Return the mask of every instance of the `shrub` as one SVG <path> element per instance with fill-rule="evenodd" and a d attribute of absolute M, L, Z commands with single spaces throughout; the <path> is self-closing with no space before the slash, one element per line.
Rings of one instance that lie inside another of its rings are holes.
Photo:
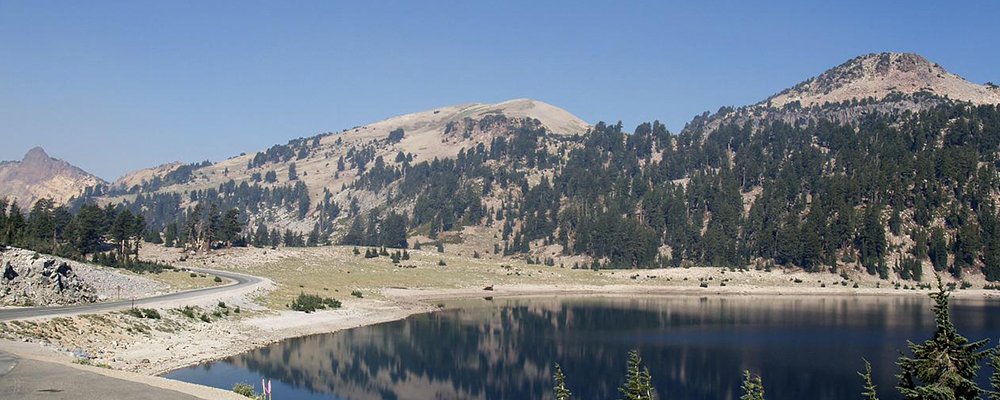
<path fill-rule="evenodd" d="M 192 278 L 196 278 L 199 276 L 196 273 L 192 272 L 188 275 Z"/>
<path fill-rule="evenodd" d="M 341 307 L 341 302 L 335 299 L 329 298 L 325 298 L 315 295 L 300 293 L 296 300 L 291 303 L 290 308 L 296 311 L 302 311 L 308 313 L 328 308 L 336 309 Z"/>
<path fill-rule="evenodd" d="M 161 315 L 159 314 L 158 310 L 150 308 L 131 308 L 124 311 L 125 314 L 138 318 L 155 319 L 160 319 Z"/>
<path fill-rule="evenodd" d="M 258 400 L 262 400 L 266 397 L 262 394 L 255 393 L 252 385 L 244 383 L 236 383 L 232 389 L 234 393 L 253 399 Z"/>
<path fill-rule="evenodd" d="M 225 302 L 221 301 L 219 301 L 217 305 L 219 308 L 223 308 L 223 309 L 227 308 L 227 306 Z"/>
<path fill-rule="evenodd" d="M 361 291 L 357 290 L 353 290 L 351 293 L 351 295 L 357 298 L 363 298 L 363 295 Z"/>
<path fill-rule="evenodd" d="M 222 281 L 222 280 L 219 276 L 215 276 L 213 280 L 213 281 L 217 283 L 221 283 Z"/>
<path fill-rule="evenodd" d="M 195 314 L 196 308 L 191 306 L 186 306 L 177 310 L 183 315 L 189 318 L 196 318 Z"/>

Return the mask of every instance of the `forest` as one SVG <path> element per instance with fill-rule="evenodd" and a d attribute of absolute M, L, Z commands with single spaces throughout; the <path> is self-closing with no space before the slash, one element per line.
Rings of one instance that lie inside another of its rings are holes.
<path fill-rule="evenodd" d="M 776 120 L 747 124 L 724 124 L 713 130 L 687 129 L 674 136 L 659 122 L 641 124 L 629 135 L 620 124 L 598 123 L 588 134 L 555 141 L 539 125 L 526 124 L 506 138 L 460 152 L 457 158 L 400 165 L 396 197 L 414 201 L 408 229 L 433 236 L 469 225 L 495 226 L 502 234 L 496 249 L 506 255 L 525 254 L 537 248 L 558 243 L 563 255 L 586 255 L 595 259 L 594 268 L 633 268 L 690 265 L 737 266 L 768 264 L 835 272 L 844 265 L 860 265 L 869 273 L 887 277 L 891 268 L 908 279 L 922 279 L 924 263 L 959 277 L 967 270 L 982 268 L 990 281 L 1000 279 L 1000 230 L 997 226 L 998 151 L 1000 141 L 1000 111 L 996 107 L 948 104 L 917 113 L 870 114 L 852 126 L 815 120 L 800 126 Z M 383 179 L 364 179 L 376 170 L 369 170 L 358 182 L 380 182 L 364 188 L 375 192 L 388 185 Z"/>
<path fill-rule="evenodd" d="M 716 118 L 733 110 L 699 116 L 677 135 L 659 122 L 641 124 L 628 134 L 622 124 L 597 123 L 586 135 L 553 135 L 534 119 L 509 124 L 510 133 L 459 151 L 458 157 L 417 161 L 402 150 L 391 160 L 376 154 L 378 147 L 392 145 L 406 134 L 400 129 L 381 142 L 349 147 L 329 168 L 358 171 L 346 201 L 326 187 L 317 202 L 290 164 L 287 180 L 274 180 L 272 164 L 307 158 L 319 143 L 319 137 L 298 139 L 256 154 L 248 165 L 267 172 L 268 178 L 226 182 L 214 188 L 171 193 L 141 191 L 119 206 L 142 218 L 147 226 L 143 238 L 176 246 L 211 248 L 189 225 L 204 225 L 205 215 L 235 209 L 241 237 L 225 239 L 226 245 L 311 246 L 332 243 L 371 246 L 405 247 L 415 234 L 436 240 L 441 233 L 482 225 L 497 232 L 492 253 L 513 257 L 584 255 L 593 260 L 587 268 L 646 268 L 683 266 L 770 267 L 792 266 L 811 271 L 839 272 L 842 268 L 860 268 L 872 275 L 920 280 L 934 270 L 958 276 L 980 269 L 990 281 L 1000 280 L 1000 229 L 997 212 L 1000 115 L 998 107 L 939 101 L 920 111 L 868 112 L 851 123 L 834 123 L 821 116 L 869 104 L 837 104 L 801 109 L 793 103 L 771 113 L 777 117 L 747 120 Z M 267 226 L 277 211 L 313 225 L 312 230 L 298 231 Z M 368 192 L 385 202 L 362 211 L 356 194 Z M 69 206 L 74 213 L 93 199 L 83 195 Z M 506 118 L 491 115 L 490 124 Z"/>

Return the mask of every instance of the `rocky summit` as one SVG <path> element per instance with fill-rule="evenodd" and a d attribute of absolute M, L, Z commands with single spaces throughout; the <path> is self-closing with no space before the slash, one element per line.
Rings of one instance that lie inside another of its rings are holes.
<path fill-rule="evenodd" d="M 29 208 L 38 200 L 44 198 L 52 199 L 56 203 L 63 203 L 74 197 L 82 195 L 87 188 L 96 185 L 105 183 L 103 180 L 63 160 L 52 158 L 41 147 L 35 147 L 28 151 L 20 161 L 6 161 L 0 162 L 0 199 L 16 200 L 22 208 Z"/>

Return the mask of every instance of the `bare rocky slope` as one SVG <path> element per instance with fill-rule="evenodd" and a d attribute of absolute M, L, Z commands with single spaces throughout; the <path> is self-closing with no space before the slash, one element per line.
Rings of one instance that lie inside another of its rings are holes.
<path fill-rule="evenodd" d="M 773 107 L 781 107 L 792 102 L 798 102 L 805 107 L 827 103 L 837 103 L 859 99 L 872 98 L 876 100 L 882 100 L 891 95 L 909 95 L 924 93 L 975 104 L 1000 104 L 1000 88 L 994 85 L 981 85 L 970 82 L 919 55 L 910 53 L 877 53 L 857 57 L 765 100 Z"/>
<path fill-rule="evenodd" d="M 54 259 L 38 257 L 31 252 L 6 249 L 0 255 L 2 275 L 0 279 L 0 305 L 35 306 L 60 305 L 93 302 L 97 300 L 96 289 L 82 280 L 66 262 L 58 262 Z"/>
<path fill-rule="evenodd" d="M 704 136 L 726 124 L 748 125 L 755 130 L 777 120 L 792 125 L 803 126 L 823 120 L 841 124 L 853 124 L 872 114 L 890 114 L 899 115 L 930 110 L 943 105 L 961 103 L 976 105 L 1000 105 L 1000 87 L 992 83 L 980 84 L 970 82 L 917 54 L 884 52 L 856 57 L 755 104 L 736 108 L 724 107 L 712 114 L 707 113 L 696 117 L 683 129 L 687 132 Z"/>
<path fill-rule="evenodd" d="M 307 189 L 311 206 L 321 204 L 329 193 L 331 201 L 343 206 L 355 200 L 363 210 L 385 203 L 385 198 L 370 192 L 351 188 L 363 169 L 369 169 L 380 158 L 390 165 L 400 153 L 408 155 L 410 165 L 437 159 L 454 158 L 461 152 L 482 145 L 489 146 L 493 138 L 509 136 L 514 129 L 528 125 L 538 124 L 554 135 L 572 136 L 586 133 L 590 125 L 567 111 L 537 100 L 515 99 L 494 104 L 473 103 L 450 106 L 394 117 L 366 125 L 289 141 L 287 145 L 277 145 L 257 153 L 250 153 L 209 164 L 189 164 L 173 163 L 128 174 L 106 186 L 105 195 L 95 198 L 100 202 L 131 201 L 138 194 L 185 194 L 191 191 L 215 189 L 228 182 L 257 182 L 266 187 L 272 188 L 303 183 Z M 307 218 L 298 218 L 292 210 L 274 207 L 258 211 L 251 219 L 251 224 L 262 221 L 273 227 L 308 232 L 322 213 L 314 210 L 308 213 Z M 272 171 L 277 177 L 275 182 L 259 181 Z M 293 164 L 298 176 L 294 181 L 289 179 L 289 170 Z M 259 155 L 267 154 L 268 161 L 262 164 L 254 162 Z M 338 162 L 342 157 L 349 165 L 343 170 L 338 169 Z M 183 207 L 195 204 L 182 195 Z M 390 140 L 391 132 L 398 132 L 402 137 Z M 362 156 L 368 165 L 357 168 Z"/>
<path fill-rule="evenodd" d="M 0 248 L 0 306 L 41 306 L 86 303 L 116 298 L 145 297 L 168 289 L 166 285 L 147 278 L 128 274 L 112 268 L 82 263 L 48 255 L 42 255 L 33 251 L 10 247 Z"/>
<path fill-rule="evenodd" d="M 49 198 L 60 204 L 64 203 L 73 197 L 81 195 L 86 188 L 105 183 L 103 180 L 63 160 L 52 158 L 41 147 L 35 147 L 26 153 L 21 161 L 8 161 L 0 163 L 0 198 L 17 201 L 21 207 L 28 208 L 36 201 L 41 198 Z"/>

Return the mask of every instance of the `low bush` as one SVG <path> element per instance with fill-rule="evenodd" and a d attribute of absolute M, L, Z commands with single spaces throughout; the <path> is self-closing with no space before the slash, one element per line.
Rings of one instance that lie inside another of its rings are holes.
<path fill-rule="evenodd" d="M 161 316 L 158 310 L 150 308 L 131 308 L 124 311 L 125 314 L 138 318 L 155 319 L 161 319 Z"/>
<path fill-rule="evenodd" d="M 341 307 L 341 301 L 327 297 L 326 298 L 316 295 L 300 293 L 297 299 L 292 302 L 290 306 L 292 310 L 309 313 L 327 308 L 336 309 Z"/>

